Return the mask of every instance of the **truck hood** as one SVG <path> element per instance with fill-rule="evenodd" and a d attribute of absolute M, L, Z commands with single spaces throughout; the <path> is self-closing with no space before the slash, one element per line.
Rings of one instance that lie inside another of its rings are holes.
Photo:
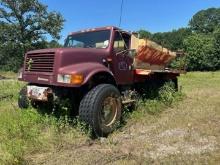
<path fill-rule="evenodd" d="M 86 83 L 94 74 L 101 72 L 105 72 L 110 75 L 112 74 L 109 70 L 103 63 L 103 59 L 107 58 L 110 55 L 109 50 L 105 49 L 79 48 L 56 48 L 54 49 L 45 49 L 30 51 L 26 53 L 23 72 L 21 80 L 31 83 L 40 84 L 59 86 L 73 87 L 79 86 Z M 81 84 L 68 84 L 57 82 L 57 75 L 60 74 L 78 74 L 76 73 L 83 74 L 84 78 L 84 82 Z"/>
<path fill-rule="evenodd" d="M 95 62 L 102 63 L 103 60 L 108 54 L 107 50 L 103 49 L 84 48 L 62 48 L 58 50 L 57 51 L 57 58 L 59 67 L 62 67 L 70 65 L 77 64 L 84 62 Z"/>
<path fill-rule="evenodd" d="M 104 59 L 109 55 L 108 50 L 109 49 L 105 49 L 87 48 L 55 48 L 51 49 L 43 49 L 31 51 L 26 54 L 37 54 L 42 53 L 42 54 L 50 52 L 54 52 L 55 54 L 55 63 L 54 68 L 56 72 L 58 68 L 61 69 L 64 67 L 71 65 L 87 62 L 91 62 L 102 63 L 103 59 Z"/>

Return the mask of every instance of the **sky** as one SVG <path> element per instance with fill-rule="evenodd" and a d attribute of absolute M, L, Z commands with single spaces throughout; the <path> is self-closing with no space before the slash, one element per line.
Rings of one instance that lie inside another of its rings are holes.
<path fill-rule="evenodd" d="M 123 7 L 121 26 L 122 29 L 132 31 L 143 29 L 147 30 L 153 33 L 158 32 L 164 32 L 179 28 L 188 26 L 189 21 L 195 13 L 203 9 L 206 9 L 212 7 L 220 7 L 220 0 L 124 0 Z M 121 1 L 123 0 L 40 0 L 43 4 L 47 5 L 49 11 L 55 11 L 60 12 L 63 16 L 65 20 L 64 26 L 61 32 L 62 37 L 59 42 L 62 43 L 68 34 L 71 32 L 89 28 L 108 26 L 112 25 L 117 27 L 119 24 Z"/>

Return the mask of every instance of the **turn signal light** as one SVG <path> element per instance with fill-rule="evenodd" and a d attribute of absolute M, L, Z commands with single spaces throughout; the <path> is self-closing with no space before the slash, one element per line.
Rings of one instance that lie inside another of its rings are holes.
<path fill-rule="evenodd" d="M 84 80 L 84 78 L 82 74 L 73 74 L 75 75 L 71 75 L 71 84 L 82 84 Z"/>

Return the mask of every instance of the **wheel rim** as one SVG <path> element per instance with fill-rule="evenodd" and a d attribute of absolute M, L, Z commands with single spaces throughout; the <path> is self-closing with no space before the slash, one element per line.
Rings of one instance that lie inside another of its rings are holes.
<path fill-rule="evenodd" d="M 103 125 L 108 126 L 112 125 L 115 121 L 117 116 L 119 106 L 117 98 L 112 97 L 108 97 L 104 99 L 101 113 L 101 121 Z"/>

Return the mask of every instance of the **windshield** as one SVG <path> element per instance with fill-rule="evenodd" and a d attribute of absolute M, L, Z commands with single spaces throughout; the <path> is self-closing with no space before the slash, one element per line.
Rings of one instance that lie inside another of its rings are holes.
<path fill-rule="evenodd" d="M 64 47 L 84 48 L 107 48 L 109 44 L 110 34 L 110 30 L 102 30 L 104 31 L 99 31 L 87 32 L 76 34 L 68 36 L 68 37 L 64 45 Z"/>

